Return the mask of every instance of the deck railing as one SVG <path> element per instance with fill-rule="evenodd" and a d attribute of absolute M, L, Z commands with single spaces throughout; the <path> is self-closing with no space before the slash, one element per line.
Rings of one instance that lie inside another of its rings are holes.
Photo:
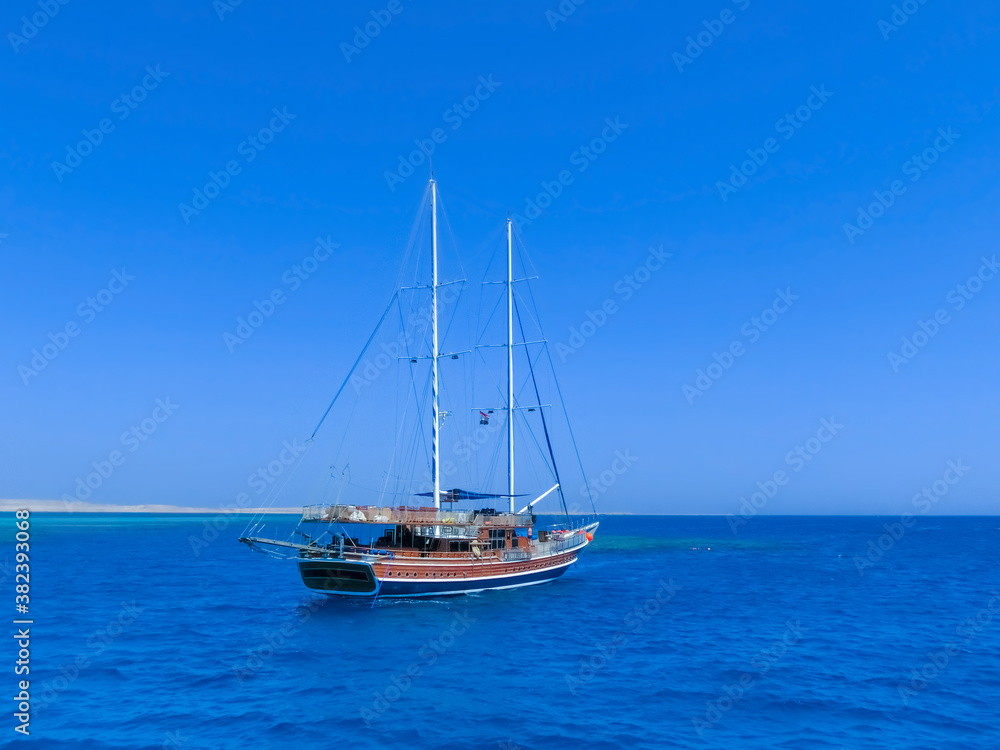
<path fill-rule="evenodd" d="M 473 524 L 494 527 L 522 527 L 531 525 L 532 519 L 530 514 L 510 514 L 484 515 L 476 511 L 457 511 L 426 508 L 337 505 L 315 505 L 304 508 L 302 522 L 333 523 L 375 523 L 438 526 L 436 525 L 460 526 Z"/>
<path fill-rule="evenodd" d="M 503 559 L 505 562 L 512 561 L 522 561 L 531 559 L 531 555 L 527 550 L 513 549 L 511 550 L 505 550 L 503 553 Z"/>
<path fill-rule="evenodd" d="M 537 546 L 539 550 L 542 554 L 550 554 L 581 546 L 586 542 L 586 538 L 582 534 L 574 533 L 566 539 L 550 539 L 545 542 L 539 542 Z"/>

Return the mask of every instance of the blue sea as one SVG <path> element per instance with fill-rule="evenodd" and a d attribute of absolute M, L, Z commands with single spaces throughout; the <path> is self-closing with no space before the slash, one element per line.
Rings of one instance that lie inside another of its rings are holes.
<path fill-rule="evenodd" d="M 4 745 L 55 748 L 478 748 L 494 750 L 574 748 L 956 749 L 1000 747 L 1000 518 L 923 517 L 904 527 L 896 517 L 757 517 L 733 531 L 723 517 L 604 517 L 595 542 L 560 581 L 534 587 L 436 600 L 339 601 L 312 594 L 302 586 L 295 565 L 253 552 L 236 541 L 246 519 L 174 515 L 36 514 L 31 518 L 31 736 L 15 735 L 9 700 Z M 4 517 L 4 557 L 13 562 L 13 519 Z M 268 533 L 288 527 L 293 518 L 269 517 Z M 13 698 L 15 677 L 7 666 L 6 698 Z M 13 575 L 5 559 L 4 579 L 13 601 Z"/>

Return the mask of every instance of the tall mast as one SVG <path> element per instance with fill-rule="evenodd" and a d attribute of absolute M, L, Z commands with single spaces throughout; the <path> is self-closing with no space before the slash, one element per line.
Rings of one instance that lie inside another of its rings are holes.
<path fill-rule="evenodd" d="M 508 216 L 507 223 L 507 310 L 508 314 L 507 329 L 508 379 L 507 403 L 508 419 L 508 491 L 510 507 L 510 512 L 514 513 L 514 407 L 513 403 L 514 393 L 513 354 L 513 306 L 512 283 L 513 279 L 512 260 L 512 222 Z"/>
<path fill-rule="evenodd" d="M 431 178 L 432 238 L 432 390 L 433 414 L 432 447 L 433 502 L 435 508 L 440 508 L 439 435 L 438 367 L 439 363 L 438 318 L 437 298 L 438 294 L 438 255 L 437 232 L 436 195 L 436 181 Z"/>

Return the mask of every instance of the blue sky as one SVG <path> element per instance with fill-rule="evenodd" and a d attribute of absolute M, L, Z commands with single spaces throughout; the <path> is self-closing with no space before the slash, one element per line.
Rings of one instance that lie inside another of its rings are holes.
<path fill-rule="evenodd" d="M 116 449 L 123 455 L 90 501 L 215 506 L 232 503 L 257 468 L 279 457 L 283 441 L 306 438 L 385 305 L 426 185 L 427 164 L 401 168 L 422 141 L 429 145 L 457 251 L 475 279 L 508 209 L 525 218 L 519 232 L 541 277 L 534 291 L 548 338 L 565 346 L 555 358 L 586 468 L 605 512 L 738 513 L 742 500 L 783 470 L 788 478 L 759 509 L 765 513 L 916 513 L 913 496 L 947 475 L 950 461 L 970 467 L 934 501 L 931 513 L 996 513 L 1000 283 L 989 265 L 998 252 L 1000 105 L 996 57 L 1000 12 L 989 2 L 887 3 L 636 2 L 510 3 L 483 9 L 463 3 L 243 3 L 49 4 L 17 0 L 0 15 L 7 45 L 0 53 L 0 81 L 7 112 L 0 144 L 3 313 L 0 494 L 12 498 L 59 498 Z M 235 348 L 223 337 L 276 289 L 284 296 L 262 326 Z M 31 364 L 54 337 L 57 356 Z M 121 437 L 147 419 L 143 440 Z"/>

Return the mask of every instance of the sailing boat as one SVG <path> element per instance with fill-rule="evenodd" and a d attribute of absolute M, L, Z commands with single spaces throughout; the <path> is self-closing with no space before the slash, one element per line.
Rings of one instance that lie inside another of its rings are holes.
<path fill-rule="evenodd" d="M 495 409 L 474 408 L 471 414 L 486 426 L 497 411 L 506 415 L 506 493 L 441 488 L 440 433 L 443 419 L 450 413 L 441 409 L 439 359 L 458 355 L 442 354 L 439 347 L 439 292 L 438 263 L 438 193 L 433 177 L 428 185 L 431 219 L 431 282 L 426 288 L 430 291 L 430 425 L 431 439 L 430 462 L 432 490 L 411 494 L 431 499 L 431 505 L 373 504 L 345 504 L 338 493 L 335 503 L 307 506 L 293 535 L 287 541 L 253 536 L 260 527 L 253 519 L 239 541 L 257 550 L 296 561 L 305 587 L 326 594 L 354 597 L 420 597 L 450 595 L 541 584 L 561 577 L 593 538 L 599 523 L 595 516 L 575 522 L 566 505 L 542 403 L 522 406 L 515 401 L 514 347 L 530 343 L 514 341 L 515 299 L 514 279 L 511 219 L 506 220 L 506 289 L 506 404 Z M 515 512 L 516 500 L 536 493 L 515 493 L 515 413 L 522 409 L 540 414 L 554 484 Z M 563 522 L 546 527 L 539 524 L 534 506 L 555 492 L 566 515 Z M 325 420 L 364 356 L 363 350 L 319 423 Z M 539 392 L 533 364 L 529 373 L 537 396 Z M 418 356 L 399 357 L 416 364 Z M 507 500 L 507 508 L 485 507 L 498 505 Z"/>

